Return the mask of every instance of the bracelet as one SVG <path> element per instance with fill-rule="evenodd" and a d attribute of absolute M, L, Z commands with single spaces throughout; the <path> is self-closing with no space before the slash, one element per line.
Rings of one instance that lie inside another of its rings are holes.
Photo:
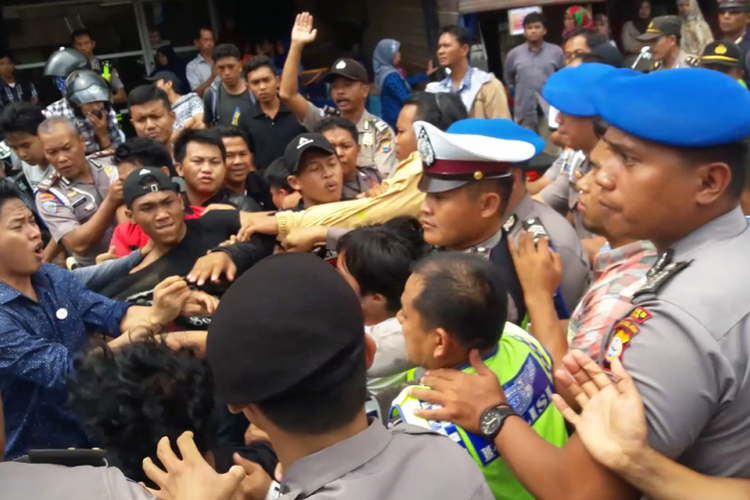
<path fill-rule="evenodd" d="M 274 479 L 271 484 L 264 500 L 275 500 L 281 496 L 281 490 L 280 483 Z"/>

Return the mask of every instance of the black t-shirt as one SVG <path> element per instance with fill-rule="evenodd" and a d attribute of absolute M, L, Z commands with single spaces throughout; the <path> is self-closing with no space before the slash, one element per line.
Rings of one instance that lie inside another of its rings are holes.
<path fill-rule="evenodd" d="M 254 155 L 255 166 L 260 170 L 267 168 L 273 161 L 282 156 L 287 145 L 297 136 L 307 131 L 282 101 L 276 116 L 272 119 L 262 111 L 256 103 L 251 111 L 242 114 L 239 125 L 248 138 L 248 147 Z"/>
<path fill-rule="evenodd" d="M 216 247 L 237 233 L 241 226 L 239 212 L 232 210 L 216 210 L 207 213 L 199 218 L 185 221 L 186 233 L 182 241 L 170 251 L 148 266 L 109 285 L 100 293 L 107 297 L 141 305 L 150 305 L 153 301 L 153 288 L 169 276 L 186 276 L 192 269 L 196 261 L 210 250 Z M 201 326 L 193 321 L 188 321 L 187 328 Z M 220 289 L 207 290 L 209 294 L 220 295 Z"/>

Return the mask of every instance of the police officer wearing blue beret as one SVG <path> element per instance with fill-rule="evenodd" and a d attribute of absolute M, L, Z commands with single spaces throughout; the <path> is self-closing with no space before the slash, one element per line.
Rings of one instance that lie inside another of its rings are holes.
<path fill-rule="evenodd" d="M 738 203 L 744 185 L 750 133 L 750 94 L 730 77 L 707 69 L 689 68 L 635 76 L 615 74 L 598 83 L 592 95 L 595 112 L 610 124 L 602 138 L 610 152 L 596 173 L 607 232 L 625 238 L 651 240 L 662 254 L 651 270 L 633 289 L 632 308 L 611 327 L 603 342 L 599 364 L 607 371 L 616 359 L 631 373 L 645 405 L 649 445 L 664 455 L 704 475 L 750 478 L 750 418 L 750 286 L 750 266 L 744 265 L 750 245 L 750 230 Z M 585 449 L 578 433 L 560 450 L 542 442 L 521 419 L 511 417 L 501 423 L 494 443 L 519 480 L 537 499 L 636 500 L 642 495 L 614 473 L 599 467 Z M 438 420 L 447 418 L 469 431 L 478 430 L 484 410 L 505 401 L 504 393 L 479 360 L 474 362 L 479 377 L 448 370 L 422 381 L 435 390 L 427 400 L 445 407 L 434 412 L 422 412 L 420 416 Z M 685 108 L 684 101 L 696 90 L 723 100 L 702 99 Z M 628 463 L 627 453 L 623 453 L 623 466 L 631 472 L 638 464 Z"/>
<path fill-rule="evenodd" d="M 566 219 L 549 207 L 532 199 L 525 188 L 525 168 L 530 160 L 544 149 L 545 142 L 536 134 L 507 119 L 469 119 L 455 122 L 445 133 L 425 122 L 414 122 L 424 169 L 418 188 L 427 194 L 421 210 L 425 239 L 428 243 L 451 250 L 466 250 L 484 253 L 504 271 L 510 294 L 509 319 L 520 324 L 524 319 L 526 310 L 523 295 L 508 248 L 507 237 L 517 238 L 525 230 L 534 233 L 536 237 L 548 237 L 562 259 L 563 279 L 555 301 L 559 318 L 567 318 L 588 287 L 589 279 L 588 259 L 575 232 Z"/>

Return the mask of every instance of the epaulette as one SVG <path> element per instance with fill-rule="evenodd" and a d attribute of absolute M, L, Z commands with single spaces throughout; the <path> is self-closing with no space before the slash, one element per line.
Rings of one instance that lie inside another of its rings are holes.
<path fill-rule="evenodd" d="M 102 170 L 104 167 L 104 165 L 100 162 L 94 158 L 89 157 L 88 160 L 93 166 L 99 170 Z"/>
<path fill-rule="evenodd" d="M 38 190 L 43 191 L 48 191 L 61 177 L 59 173 L 53 168 L 40 182 L 38 182 L 36 186 Z"/>
<path fill-rule="evenodd" d="M 663 63 L 660 61 L 658 61 L 654 63 L 654 65 L 650 68 L 649 72 L 652 72 L 658 70 L 662 67 Z"/>
<path fill-rule="evenodd" d="M 700 63 L 700 58 L 690 55 L 685 58 L 685 60 L 686 64 L 692 67 L 698 67 Z"/>
<path fill-rule="evenodd" d="M 325 105 L 321 110 L 323 115 L 324 116 L 328 117 L 333 116 L 340 116 L 340 111 L 336 108 L 329 105 Z"/>
<path fill-rule="evenodd" d="M 372 120 L 374 128 L 379 132 L 381 133 L 388 132 L 388 124 L 382 120 L 377 119 L 373 119 L 375 120 Z"/>

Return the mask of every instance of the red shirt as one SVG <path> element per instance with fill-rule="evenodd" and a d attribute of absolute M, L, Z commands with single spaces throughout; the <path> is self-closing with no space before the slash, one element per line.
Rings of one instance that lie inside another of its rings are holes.
<path fill-rule="evenodd" d="M 125 222 L 117 226 L 114 231 L 109 247 L 115 246 L 117 257 L 122 257 L 130 254 L 133 250 L 142 248 L 149 242 L 149 238 L 138 225 L 131 222 Z M 187 220 L 199 218 L 203 214 L 205 207 L 190 206 L 191 212 L 186 211 L 184 219 Z"/>

